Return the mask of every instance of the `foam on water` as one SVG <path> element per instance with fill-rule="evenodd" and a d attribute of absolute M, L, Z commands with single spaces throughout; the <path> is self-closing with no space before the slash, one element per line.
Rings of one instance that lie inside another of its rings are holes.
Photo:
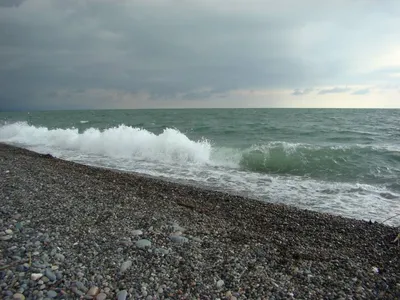
<path fill-rule="evenodd" d="M 399 194 L 382 185 L 323 180 L 319 177 L 306 176 L 307 170 L 298 174 L 292 171 L 282 171 L 284 166 L 296 169 L 310 167 L 314 169 L 320 167 L 320 163 L 330 155 L 335 158 L 344 153 L 356 154 L 364 148 L 358 146 L 355 153 L 351 147 L 334 147 L 278 142 L 251 146 L 247 149 L 237 149 L 226 147 L 216 147 L 206 140 L 191 140 L 177 129 L 167 128 L 157 135 L 147 130 L 123 125 L 102 130 L 90 128 L 80 132 L 77 128 L 61 129 L 51 129 L 44 127 L 36 127 L 23 122 L 0 125 L 0 141 L 21 146 L 42 153 L 50 153 L 58 157 L 91 165 L 137 172 L 184 182 L 189 182 L 215 189 L 226 191 L 275 202 L 291 204 L 299 207 L 338 214 L 350 217 L 382 221 L 400 210 Z M 242 167 L 247 156 L 247 164 L 255 163 L 257 168 Z M 398 217 L 387 223 L 394 225 L 400 225 Z M 391 146 L 390 151 L 398 154 L 397 150 Z M 257 172 L 260 165 L 264 168 L 261 172 Z M 334 158 L 331 167 L 335 167 Z"/>
<path fill-rule="evenodd" d="M 210 161 L 211 147 L 209 142 L 205 140 L 199 141 L 192 141 L 185 135 L 175 129 L 168 128 L 158 135 L 152 133 L 144 129 L 131 127 L 123 125 L 107 129 L 102 131 L 95 128 L 90 128 L 81 133 L 76 128 L 66 129 L 49 129 L 45 127 L 37 127 L 29 125 L 25 122 L 18 122 L 0 127 L 0 141 L 19 144 L 34 147 L 38 150 L 74 150 L 82 154 L 91 155 L 101 155 L 113 158 L 126 157 L 124 158 L 146 159 L 156 161 L 167 161 L 180 164 L 185 163 L 206 163 Z"/>

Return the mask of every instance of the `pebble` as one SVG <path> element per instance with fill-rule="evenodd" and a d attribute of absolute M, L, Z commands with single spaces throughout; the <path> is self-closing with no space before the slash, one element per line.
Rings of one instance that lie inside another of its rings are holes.
<path fill-rule="evenodd" d="M 132 233 L 133 236 L 138 236 L 143 234 L 143 231 L 141 230 L 133 230 Z"/>
<path fill-rule="evenodd" d="M 41 273 L 32 273 L 31 276 L 31 280 L 37 281 L 38 280 L 43 277 L 43 274 Z"/>
<path fill-rule="evenodd" d="M 186 229 L 182 227 L 175 223 L 175 224 L 172 225 L 172 228 L 174 232 L 184 232 Z"/>
<path fill-rule="evenodd" d="M 91 296 L 95 296 L 99 293 L 100 289 L 96 286 L 92 286 L 87 293 L 87 295 Z"/>
<path fill-rule="evenodd" d="M 142 240 L 138 240 L 136 243 L 136 247 L 137 247 L 141 249 L 148 248 L 146 247 L 151 247 L 151 242 L 149 240 L 145 239 L 140 239 Z"/>
<path fill-rule="evenodd" d="M 125 300 L 127 298 L 128 294 L 129 293 L 125 290 L 120 291 L 117 295 L 117 299 L 120 300 Z"/>
<path fill-rule="evenodd" d="M 62 254 L 58 253 L 55 255 L 55 259 L 58 261 L 63 262 L 65 260 L 65 256 Z"/>
<path fill-rule="evenodd" d="M 72 292 L 80 296 L 83 296 L 84 294 L 83 292 L 79 290 L 76 286 L 73 286 L 71 289 Z"/>
<path fill-rule="evenodd" d="M 13 233 L 14 232 L 10 229 L 7 229 L 6 231 L 5 229 L 5 233 L 9 235 L 12 235 Z"/>
<path fill-rule="evenodd" d="M 3 235 L 5 236 L 0 236 L 0 240 L 5 241 L 12 239 L 14 237 L 11 235 Z"/>
<path fill-rule="evenodd" d="M 216 284 L 217 288 L 222 288 L 223 284 L 224 286 L 224 281 L 222 280 L 218 280 Z"/>
<path fill-rule="evenodd" d="M 25 300 L 25 296 L 23 294 L 19 293 L 15 293 L 13 296 L 13 300 Z"/>
<path fill-rule="evenodd" d="M 56 292 L 52 290 L 51 290 L 47 292 L 47 296 L 50 298 L 56 298 L 57 296 L 57 292 Z"/>
<path fill-rule="evenodd" d="M 184 237 L 185 236 L 175 235 L 171 235 L 170 238 L 171 241 L 175 243 L 187 243 L 189 241 L 188 238 Z"/>
<path fill-rule="evenodd" d="M 132 261 L 130 260 L 123 262 L 120 268 L 120 272 L 123 273 L 127 270 L 132 266 Z"/>
<path fill-rule="evenodd" d="M 96 300 L 105 300 L 107 297 L 108 296 L 104 293 L 103 292 L 99 293 L 96 297 Z"/>
<path fill-rule="evenodd" d="M 56 276 L 50 269 L 46 269 L 45 272 L 45 274 L 50 281 L 55 281 L 57 280 Z"/>
<path fill-rule="evenodd" d="M 56 275 L 56 279 L 58 280 L 62 279 L 63 275 L 62 272 L 58 271 L 54 274 Z"/>
<path fill-rule="evenodd" d="M 75 283 L 78 289 L 84 292 L 87 292 L 88 290 L 88 289 L 82 282 L 78 281 L 75 282 Z"/>

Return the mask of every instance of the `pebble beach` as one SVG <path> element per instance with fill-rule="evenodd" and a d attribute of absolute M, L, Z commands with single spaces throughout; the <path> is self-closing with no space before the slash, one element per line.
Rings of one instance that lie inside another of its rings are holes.
<path fill-rule="evenodd" d="M 400 229 L 376 223 L 298 209 L 287 205 L 266 203 L 238 196 L 170 182 L 142 175 L 86 166 L 0 143 L 0 299 L 147 299 L 400 299 L 400 245 L 395 241 Z"/>

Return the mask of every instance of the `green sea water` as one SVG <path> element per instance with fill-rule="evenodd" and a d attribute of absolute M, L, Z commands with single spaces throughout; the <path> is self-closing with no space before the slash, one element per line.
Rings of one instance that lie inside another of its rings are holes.
<path fill-rule="evenodd" d="M 172 110 L 123 110 L 24 112 L 0 113 L 0 141 L 24 147 L 42 153 L 50 153 L 58 157 L 87 164 L 147 174 L 175 181 L 203 186 L 273 202 L 285 203 L 308 209 L 328 212 L 356 218 L 381 221 L 400 212 L 400 110 L 301 109 L 220 109 Z M 400 225 L 400 216 L 387 222 L 393 225 Z"/>

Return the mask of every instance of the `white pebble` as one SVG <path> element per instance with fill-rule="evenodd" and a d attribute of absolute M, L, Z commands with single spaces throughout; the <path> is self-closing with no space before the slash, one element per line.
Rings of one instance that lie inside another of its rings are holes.
<path fill-rule="evenodd" d="M 218 280 L 216 284 L 217 288 L 221 288 L 224 284 L 224 281 L 222 280 Z"/>
<path fill-rule="evenodd" d="M 11 229 L 7 229 L 6 231 L 5 229 L 5 233 L 9 235 L 13 234 L 13 231 Z"/>
<path fill-rule="evenodd" d="M 142 230 L 134 230 L 132 233 L 133 236 L 138 236 L 143 234 Z"/>
<path fill-rule="evenodd" d="M 37 281 L 38 280 L 43 277 L 43 274 L 39 273 L 35 273 L 31 274 L 31 280 Z"/>
<path fill-rule="evenodd" d="M 372 267 L 372 271 L 377 274 L 379 273 L 379 268 L 375 267 Z"/>

